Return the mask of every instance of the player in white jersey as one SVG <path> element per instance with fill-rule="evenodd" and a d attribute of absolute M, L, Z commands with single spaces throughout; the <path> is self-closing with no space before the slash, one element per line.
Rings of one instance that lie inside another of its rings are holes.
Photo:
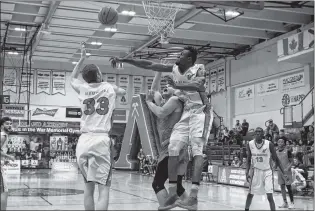
<path fill-rule="evenodd" d="M 8 188 L 7 188 L 5 172 L 3 170 L 3 166 L 7 160 L 14 160 L 14 157 L 7 154 L 7 149 L 8 135 L 12 130 L 12 120 L 8 117 L 3 117 L 0 121 L 0 135 L 1 133 L 0 140 L 1 141 L 0 150 L 1 165 L 0 168 L 0 183 L 1 203 L 1 210 L 6 210 L 7 206 L 8 192 Z"/>
<path fill-rule="evenodd" d="M 112 125 L 111 120 L 113 111 L 115 108 L 115 104 L 116 94 L 124 95 L 126 91 L 106 82 L 102 82 L 102 75 L 99 69 L 96 65 L 90 64 L 85 66 L 82 71 L 82 77 L 84 81 L 77 79 L 86 56 L 85 44 L 83 47 L 80 61 L 78 62 L 71 75 L 71 84 L 74 90 L 78 93 L 82 111 L 81 124 L 81 130 L 82 134 L 79 139 L 76 150 L 77 161 L 85 181 L 84 200 L 84 205 L 86 210 L 108 210 L 109 192 L 111 182 L 112 164 L 112 144 L 108 134 Z M 99 195 L 98 200 L 95 204 L 94 197 L 95 184 L 98 184 Z"/>
<path fill-rule="evenodd" d="M 249 142 L 247 146 L 247 159 L 246 178 L 250 185 L 245 207 L 245 211 L 248 211 L 252 201 L 254 194 L 266 194 L 269 202 L 270 208 L 272 211 L 275 210 L 275 203 L 273 197 L 273 174 L 271 166 L 271 158 L 275 162 L 284 176 L 287 181 L 288 178 L 284 171 L 284 170 L 278 157 L 273 143 L 267 140 L 263 139 L 264 133 L 262 128 L 258 127 L 255 131 L 255 139 Z"/>
<path fill-rule="evenodd" d="M 211 124 L 213 119 L 210 113 L 210 104 L 205 91 L 205 67 L 201 64 L 195 64 L 198 52 L 193 46 L 187 46 L 181 53 L 174 65 L 156 63 L 146 60 L 112 58 L 112 66 L 115 67 L 118 62 L 125 62 L 140 68 L 161 72 L 168 72 L 172 73 L 172 77 L 166 77 L 168 83 L 178 90 L 174 93 L 184 102 L 184 110 L 180 121 L 175 125 L 170 139 L 170 143 L 168 148 L 169 154 L 168 168 L 169 172 L 169 198 L 166 200 L 165 205 L 160 207 L 161 210 L 165 210 L 170 209 L 176 206 L 191 210 L 196 210 L 198 202 L 197 198 L 203 165 L 203 148 L 210 133 Z M 188 198 L 182 201 L 179 198 L 176 192 L 178 159 L 180 150 L 189 144 L 191 145 L 193 160 L 193 167 L 192 186 L 190 194 Z"/>

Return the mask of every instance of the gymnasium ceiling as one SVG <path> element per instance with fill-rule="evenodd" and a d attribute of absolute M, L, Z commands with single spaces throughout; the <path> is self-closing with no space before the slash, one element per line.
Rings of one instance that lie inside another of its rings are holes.
<path fill-rule="evenodd" d="M 7 41 L 6 47 L 22 48 L 18 44 L 24 44 L 24 32 L 15 31 L 16 26 L 10 25 L 8 32 L 5 23 L 9 21 L 38 25 L 39 32 L 33 47 L 33 60 L 45 60 L 60 62 L 69 62 L 78 61 L 80 54 L 80 42 L 87 42 L 88 51 L 91 55 L 89 59 L 96 63 L 108 64 L 109 58 L 113 56 L 123 57 L 128 55 L 140 58 L 158 59 L 175 57 L 173 53 L 180 50 L 172 47 L 183 47 L 187 45 L 195 45 L 200 51 L 201 62 L 208 63 L 227 56 L 235 56 L 250 49 L 251 46 L 270 39 L 312 22 L 314 17 L 314 2 L 292 2 L 288 1 L 278 2 L 265 2 L 263 9 L 254 9 L 238 8 L 244 14 L 232 20 L 226 22 L 202 9 L 197 9 L 202 6 L 205 8 L 209 7 L 210 12 L 219 15 L 218 9 L 234 10 L 240 5 L 231 5 L 231 1 L 223 5 L 210 4 L 203 1 L 185 1 L 177 15 L 175 24 L 177 28 L 175 34 L 168 44 L 161 45 L 154 37 L 148 35 L 147 19 L 141 2 L 129 0 L 121 1 L 27 1 L 1 0 L 1 37 L 7 31 Z M 116 25 L 117 32 L 106 32 L 98 20 L 98 11 L 105 6 L 113 7 L 119 12 L 126 10 L 132 10 L 136 12 L 136 16 L 128 16 L 119 14 L 119 19 Z M 27 43 L 37 27 L 29 27 Z M 103 46 L 96 46 L 89 44 L 93 42 L 101 42 Z M 260 4 L 253 3 L 256 8 Z"/>

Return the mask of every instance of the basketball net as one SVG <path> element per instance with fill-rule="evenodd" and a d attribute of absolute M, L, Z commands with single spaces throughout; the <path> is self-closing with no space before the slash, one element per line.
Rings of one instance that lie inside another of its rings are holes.
<path fill-rule="evenodd" d="M 174 28 L 175 18 L 177 13 L 181 6 L 177 4 L 173 3 L 163 3 L 159 0 L 155 0 L 157 1 L 142 1 L 143 5 L 146 15 L 148 19 L 148 28 L 149 32 L 147 32 L 151 35 L 159 35 L 161 38 L 160 43 L 165 44 L 167 44 L 170 36 L 171 36 L 175 33 Z"/>

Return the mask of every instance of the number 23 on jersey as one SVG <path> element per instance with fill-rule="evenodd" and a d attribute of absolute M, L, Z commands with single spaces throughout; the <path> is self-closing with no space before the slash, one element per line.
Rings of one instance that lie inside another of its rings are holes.
<path fill-rule="evenodd" d="M 95 113 L 95 112 L 100 115 L 106 115 L 108 113 L 109 109 L 109 102 L 108 98 L 104 97 L 101 97 L 96 100 L 93 98 L 89 98 L 84 100 L 83 103 L 84 104 L 86 105 L 86 110 L 84 110 L 84 114 L 87 115 L 91 115 Z M 96 109 L 96 101 L 99 105 Z"/>

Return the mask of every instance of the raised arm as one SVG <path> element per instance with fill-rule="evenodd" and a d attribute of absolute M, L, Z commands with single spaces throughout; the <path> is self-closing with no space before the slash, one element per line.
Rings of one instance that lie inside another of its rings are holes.
<path fill-rule="evenodd" d="M 122 96 L 126 94 L 126 90 L 117 86 L 113 84 L 112 85 L 114 89 L 114 91 L 115 91 L 117 96 Z"/>
<path fill-rule="evenodd" d="M 161 78 L 162 74 L 162 72 L 156 72 L 155 75 L 151 88 L 152 91 L 159 91 L 160 87 Z"/>
<path fill-rule="evenodd" d="M 173 66 L 173 65 L 166 64 L 168 65 L 153 62 L 148 60 L 140 59 L 125 59 L 119 58 L 115 57 L 117 58 L 111 58 L 111 63 L 113 68 L 115 68 L 117 63 L 121 62 L 123 63 L 127 63 L 137 67 L 158 72 L 172 72 Z"/>
<path fill-rule="evenodd" d="M 161 107 L 156 105 L 151 101 L 147 101 L 148 106 L 151 111 L 159 118 L 163 118 L 170 114 L 178 108 L 179 106 L 178 98 L 174 96 L 173 96 Z"/>
<path fill-rule="evenodd" d="M 78 78 L 79 75 L 85 60 L 87 56 L 86 57 L 86 53 L 85 44 L 83 43 L 82 45 L 81 56 L 80 60 L 78 62 L 72 72 L 71 77 L 70 83 L 73 89 L 78 93 L 80 92 L 79 84 L 80 85 Z"/>

